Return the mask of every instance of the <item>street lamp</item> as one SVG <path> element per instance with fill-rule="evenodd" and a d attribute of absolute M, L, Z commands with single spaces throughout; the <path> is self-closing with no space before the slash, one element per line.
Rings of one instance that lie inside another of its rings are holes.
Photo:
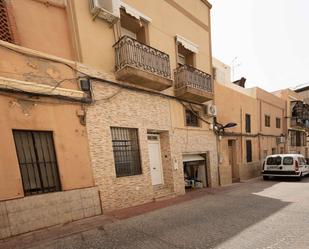
<path fill-rule="evenodd" d="M 230 122 L 224 125 L 216 122 L 215 127 L 215 129 L 219 132 L 217 133 L 223 132 L 224 134 L 225 129 L 230 128 L 237 126 L 237 124 L 232 122 Z"/>

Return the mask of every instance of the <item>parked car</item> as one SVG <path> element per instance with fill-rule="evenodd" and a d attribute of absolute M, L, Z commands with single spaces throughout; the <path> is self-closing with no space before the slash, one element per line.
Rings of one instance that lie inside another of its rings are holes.
<path fill-rule="evenodd" d="M 284 176 L 289 177 L 295 177 L 299 179 L 303 176 L 309 174 L 309 165 L 306 160 L 304 156 L 300 154 L 275 154 L 277 155 L 273 155 L 267 156 L 263 164 L 262 174 L 264 180 L 268 180 L 270 176 L 271 177 L 280 177 Z"/>

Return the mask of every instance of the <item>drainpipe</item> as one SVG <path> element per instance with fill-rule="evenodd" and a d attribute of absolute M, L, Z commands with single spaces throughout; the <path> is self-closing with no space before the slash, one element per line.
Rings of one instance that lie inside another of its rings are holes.
<path fill-rule="evenodd" d="M 216 132 L 215 135 L 216 135 L 216 139 L 217 153 L 217 159 L 218 167 L 217 165 L 218 174 L 217 172 L 218 176 L 218 185 L 221 186 L 221 181 L 220 166 L 220 152 L 221 154 L 220 150 L 221 152 L 220 147 L 220 141 L 218 132 Z"/>

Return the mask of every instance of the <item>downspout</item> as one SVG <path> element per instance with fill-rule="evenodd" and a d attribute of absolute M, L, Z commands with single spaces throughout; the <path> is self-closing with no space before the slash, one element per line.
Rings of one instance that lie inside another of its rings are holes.
<path fill-rule="evenodd" d="M 261 100 L 257 100 L 259 101 L 259 134 L 258 139 L 259 145 L 259 160 L 261 164 L 261 136 L 260 134 L 262 134 L 262 120 L 261 116 L 262 118 L 261 104 Z"/>
<path fill-rule="evenodd" d="M 243 164 L 243 159 L 244 161 L 243 155 L 244 157 L 243 148 L 243 136 L 240 136 L 240 140 L 241 138 L 240 142 L 241 146 L 240 145 L 241 149 L 241 164 Z M 243 131 L 243 119 L 242 121 L 243 114 L 243 110 L 241 107 L 240 114 L 240 123 L 241 135 Z"/>

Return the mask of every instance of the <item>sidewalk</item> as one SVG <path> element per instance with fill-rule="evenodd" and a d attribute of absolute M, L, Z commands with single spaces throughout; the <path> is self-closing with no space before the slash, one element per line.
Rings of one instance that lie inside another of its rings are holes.
<path fill-rule="evenodd" d="M 31 232 L 6 239 L 0 241 L 0 249 L 24 249 L 38 245 L 48 243 L 58 239 L 90 230 L 96 229 L 119 220 L 125 219 L 146 213 L 167 207 L 173 205 L 175 205 L 211 194 L 228 191 L 239 187 L 244 183 L 237 183 L 232 185 L 222 187 L 214 188 L 201 189 L 190 192 L 184 195 L 165 200 L 151 202 L 141 205 L 105 213 L 104 215 L 97 216 L 65 224 L 58 225 L 32 232 Z"/>

